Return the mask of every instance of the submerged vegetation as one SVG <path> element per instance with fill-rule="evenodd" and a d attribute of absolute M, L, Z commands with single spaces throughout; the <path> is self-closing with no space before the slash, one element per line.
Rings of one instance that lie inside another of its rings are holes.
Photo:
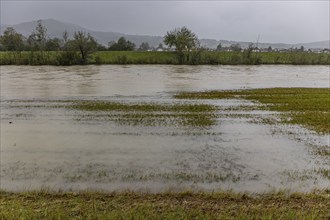
<path fill-rule="evenodd" d="M 108 120 L 113 120 L 118 123 L 122 124 L 135 125 L 155 126 L 168 125 L 176 125 L 200 127 L 207 127 L 216 124 L 216 117 L 215 113 L 216 107 L 210 105 L 200 104 L 156 104 L 150 103 L 130 104 L 113 102 L 99 101 L 73 101 L 68 107 L 68 108 L 81 111 L 94 112 L 102 112 L 104 113 L 95 115 L 91 114 L 87 115 L 82 115 L 78 120 L 99 117 L 105 118 Z"/>
<path fill-rule="evenodd" d="M 73 116 L 76 121 L 113 121 L 116 123 L 124 125 L 143 126 L 182 126 L 206 128 L 216 124 L 217 116 L 216 111 L 219 109 L 215 106 L 206 104 L 201 104 L 179 103 L 175 104 L 157 103 L 129 103 L 109 101 L 99 100 L 56 100 L 44 102 L 39 100 L 37 104 L 34 100 L 26 100 L 20 104 L 18 106 L 15 101 L 9 103 L 11 108 L 63 108 L 76 111 Z M 15 117 L 20 117 L 20 113 L 19 115 L 15 115 Z M 21 114 L 24 116 L 27 114 Z"/>
<path fill-rule="evenodd" d="M 236 90 L 228 91 L 217 91 L 195 92 L 185 92 L 175 95 L 175 98 L 184 99 L 213 99 L 236 98 L 240 98 L 257 101 L 265 105 L 260 106 L 260 110 L 266 108 L 273 111 L 283 112 L 284 122 L 286 123 L 299 124 L 316 131 L 320 133 L 330 133 L 330 88 L 271 88 L 269 89 Z"/>
<path fill-rule="evenodd" d="M 120 124 L 153 126 L 172 125 L 179 125 L 201 127 L 208 127 L 216 124 L 219 117 L 218 110 L 229 111 L 242 111 L 265 110 L 280 112 L 279 119 L 274 123 L 298 124 L 315 131 L 319 133 L 330 134 L 330 88 L 269 88 L 267 89 L 235 90 L 214 91 L 192 92 L 182 92 L 173 96 L 177 99 L 244 99 L 253 101 L 258 105 L 247 105 L 220 107 L 209 104 L 195 104 L 182 102 L 174 104 L 158 103 L 130 103 L 96 100 L 67 100 L 47 102 L 48 104 L 32 102 L 32 105 L 27 102 L 21 107 L 29 107 L 36 108 L 40 107 L 61 108 L 65 108 L 78 111 L 76 115 L 76 120 L 110 120 Z M 254 116 L 246 113 L 240 114 L 224 112 L 221 116 L 230 117 L 241 117 L 250 118 Z M 267 123 L 267 118 L 262 120 Z M 15 107 L 14 102 L 10 106 Z"/>
<path fill-rule="evenodd" d="M 112 193 L 96 192 L 65 193 L 44 191 L 36 192 L 11 193 L 2 191 L 0 194 L 0 218 L 9 220 L 14 219 L 59 219 L 67 218 L 76 219 L 326 219 L 330 217 L 329 209 L 330 203 L 329 196 L 329 192 L 324 191 L 306 194 L 302 193 L 297 193 L 287 194 L 283 192 L 256 195 L 230 192 L 204 193 L 197 193 L 187 192 L 177 193 L 169 192 L 154 194 L 149 194 L 129 192 L 116 192 Z"/>
<path fill-rule="evenodd" d="M 150 112 L 157 111 L 164 112 L 168 111 L 177 112 L 196 112 L 194 113 L 212 112 L 216 108 L 210 105 L 200 104 L 157 104 L 149 103 L 129 104 L 116 102 L 98 101 L 74 101 L 71 107 L 75 109 L 89 111 L 131 111 L 137 111 Z"/>

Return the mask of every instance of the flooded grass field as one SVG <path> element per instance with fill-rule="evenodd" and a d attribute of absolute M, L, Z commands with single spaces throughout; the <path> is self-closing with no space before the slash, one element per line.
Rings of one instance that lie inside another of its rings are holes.
<path fill-rule="evenodd" d="M 214 191 L 227 190 L 258 192 L 273 190 L 307 191 L 329 188 L 329 127 L 323 120 L 328 120 L 330 100 L 329 89 L 319 89 L 320 99 L 308 96 L 313 90 L 304 91 L 307 96 L 297 96 L 297 102 L 289 102 L 288 107 L 271 107 L 275 99 L 267 100 L 263 93 L 253 94 L 243 94 L 246 89 L 284 87 L 329 88 L 329 68 L 325 66 L 125 66 L 101 66 L 54 67 L 48 66 L 37 67 L 25 66 L 1 66 L 1 189 L 19 191 L 39 189 L 72 190 L 100 189 L 110 191 L 125 189 L 149 192 L 196 190 Z M 303 110 L 299 114 L 283 116 L 283 112 L 290 115 L 299 101 L 308 99 L 315 100 Z M 304 113 L 311 114 L 311 124 L 303 125 Z M 211 93 L 211 91 L 230 90 L 231 92 Z M 287 97 L 276 101 L 296 99 Z M 316 112 L 322 116 L 315 118 Z"/>

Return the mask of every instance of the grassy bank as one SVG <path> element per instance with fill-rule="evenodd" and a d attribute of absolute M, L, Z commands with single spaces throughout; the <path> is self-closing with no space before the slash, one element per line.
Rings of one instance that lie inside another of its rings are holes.
<path fill-rule="evenodd" d="M 265 105 L 258 107 L 261 109 L 265 109 L 275 111 L 283 112 L 283 118 L 282 122 L 286 123 L 299 124 L 320 133 L 330 133 L 330 88 L 272 88 L 270 89 L 258 89 L 248 90 L 226 91 L 187 92 L 176 94 L 174 98 L 185 99 L 214 99 L 235 98 L 239 98 L 257 101 Z"/>
<path fill-rule="evenodd" d="M 330 205 L 329 192 L 323 191 L 323 192 L 303 194 L 304 193 L 296 193 L 289 195 L 282 193 L 271 193 L 254 196 L 247 194 L 241 194 L 229 192 L 209 193 L 169 193 L 147 194 L 130 192 L 110 193 L 87 192 L 71 193 L 33 192 L 18 193 L 0 192 L 0 219 L 73 219 L 328 219 L 330 215 L 329 209 Z"/>
<path fill-rule="evenodd" d="M 330 65 L 330 54 L 325 54 L 294 52 L 281 53 L 273 52 L 252 53 L 248 55 L 243 52 L 228 52 L 204 51 L 198 54 L 192 54 L 189 59 L 183 64 L 218 65 L 234 65 L 273 64 L 311 65 Z M 175 52 L 158 52 L 152 51 L 148 52 L 130 51 L 101 51 L 99 52 L 95 52 L 88 61 L 87 64 L 175 64 L 173 65 L 179 64 L 177 56 Z M 64 52 L 0 52 L 0 65 L 62 65 L 72 63 L 68 61 L 66 62 L 62 59 L 73 59 L 75 56 L 63 56 Z"/>

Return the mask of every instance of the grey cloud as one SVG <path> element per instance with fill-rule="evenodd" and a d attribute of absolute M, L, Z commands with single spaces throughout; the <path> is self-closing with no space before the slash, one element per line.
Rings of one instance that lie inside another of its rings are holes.
<path fill-rule="evenodd" d="M 33 20 L 51 18 L 73 23 L 94 30 L 113 31 L 131 34 L 156 35 L 163 35 L 169 30 L 183 25 L 193 30 L 199 37 L 206 38 L 255 41 L 260 33 L 262 42 L 281 42 L 290 43 L 316 41 L 329 39 L 329 1 L 281 1 L 277 2 L 272 1 L 162 1 L 48 1 L 1 1 L 1 23 L 12 24 Z"/>

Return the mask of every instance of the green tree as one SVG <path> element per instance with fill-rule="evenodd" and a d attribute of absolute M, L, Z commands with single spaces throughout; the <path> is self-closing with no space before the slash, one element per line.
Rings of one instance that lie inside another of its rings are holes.
<path fill-rule="evenodd" d="M 120 37 L 116 43 L 110 42 L 109 43 L 109 50 L 114 51 L 131 51 L 135 49 L 135 44 L 130 41 L 125 39 L 124 37 Z"/>
<path fill-rule="evenodd" d="M 98 44 L 96 49 L 98 50 L 96 51 L 107 51 L 107 47 L 102 44 Z"/>
<path fill-rule="evenodd" d="M 164 49 L 163 46 L 163 44 L 161 42 L 157 47 L 156 49 Z"/>
<path fill-rule="evenodd" d="M 47 37 L 47 28 L 43 25 L 41 20 L 37 20 L 37 25 L 35 29 L 28 38 L 28 40 L 27 41 L 31 51 L 32 50 L 44 51 L 46 47 Z"/>
<path fill-rule="evenodd" d="M 142 51 L 146 51 L 150 49 L 150 47 L 148 43 L 149 42 L 143 42 L 140 46 L 138 50 Z"/>
<path fill-rule="evenodd" d="M 242 58 L 241 62 L 245 64 L 258 64 L 259 60 L 258 56 L 257 56 L 255 52 L 253 55 L 253 49 L 254 51 L 255 47 L 253 43 L 250 43 L 247 48 L 246 48 L 242 54 Z M 235 45 L 233 51 L 241 51 L 240 47 L 237 45 Z"/>
<path fill-rule="evenodd" d="M 299 50 L 299 52 L 304 52 L 305 49 L 304 46 L 301 46 Z"/>
<path fill-rule="evenodd" d="M 253 43 L 249 43 L 248 47 L 244 50 L 244 54 L 243 54 L 246 59 L 249 60 L 251 59 L 251 56 L 254 48 L 254 44 Z M 232 47 L 234 48 L 233 51 L 238 51 L 240 47 L 236 46 Z"/>
<path fill-rule="evenodd" d="M 237 43 L 235 44 L 230 45 L 230 49 L 235 52 L 240 52 L 242 49 L 240 44 Z"/>
<path fill-rule="evenodd" d="M 79 31 L 74 33 L 73 39 L 74 40 L 70 41 L 70 48 L 72 48 L 72 50 L 76 50 L 80 52 L 81 60 L 82 63 L 86 63 L 87 59 L 88 59 L 89 55 L 96 51 L 98 45 L 96 41 L 89 33 L 87 34 L 83 32 Z"/>
<path fill-rule="evenodd" d="M 268 52 L 272 52 L 273 50 L 271 46 L 269 46 L 267 50 Z"/>
<path fill-rule="evenodd" d="M 24 48 L 25 45 L 24 44 L 23 36 L 15 31 L 15 29 L 11 27 L 8 27 L 0 38 L 1 49 L 8 51 L 10 51 L 10 53 L 13 57 L 13 59 L 15 63 L 16 64 L 20 62 L 20 58 L 21 52 Z"/>
<path fill-rule="evenodd" d="M 164 37 L 164 43 L 170 47 L 174 46 L 178 55 L 179 61 L 181 64 L 185 62 L 185 60 L 189 62 L 189 55 L 191 51 L 199 48 L 199 41 L 195 33 L 194 33 L 186 27 L 181 27 L 183 28 L 177 28 L 171 31 L 167 32 L 167 33 Z"/>
<path fill-rule="evenodd" d="M 24 47 L 24 45 L 23 36 L 15 31 L 15 29 L 11 27 L 7 27 L 9 28 L 6 28 L 3 34 L 0 38 L 0 43 L 1 43 L 4 50 L 9 51 L 22 51 Z"/>
<path fill-rule="evenodd" d="M 65 51 L 67 51 L 68 50 L 67 45 L 69 41 L 69 36 L 67 31 L 66 30 L 62 33 L 63 45 L 62 49 Z"/>
<path fill-rule="evenodd" d="M 113 41 L 109 41 L 108 44 L 108 49 L 110 49 L 112 45 L 113 46 L 115 43 L 116 45 L 116 42 L 112 40 Z"/>
<path fill-rule="evenodd" d="M 46 41 L 45 48 L 46 51 L 59 51 L 61 49 L 62 41 L 61 39 L 57 38 L 51 38 L 53 39 L 49 39 Z"/>
<path fill-rule="evenodd" d="M 69 45 L 73 43 L 69 40 L 69 35 L 67 31 L 62 32 L 62 36 L 61 43 L 62 41 L 61 48 L 62 51 L 61 51 L 58 53 L 56 58 L 58 66 L 59 65 L 72 65 L 79 64 L 79 63 L 81 59 L 75 50 L 73 45 Z"/>
<path fill-rule="evenodd" d="M 217 46 L 216 50 L 219 51 L 223 50 L 222 49 L 222 44 L 220 42 Z"/>

